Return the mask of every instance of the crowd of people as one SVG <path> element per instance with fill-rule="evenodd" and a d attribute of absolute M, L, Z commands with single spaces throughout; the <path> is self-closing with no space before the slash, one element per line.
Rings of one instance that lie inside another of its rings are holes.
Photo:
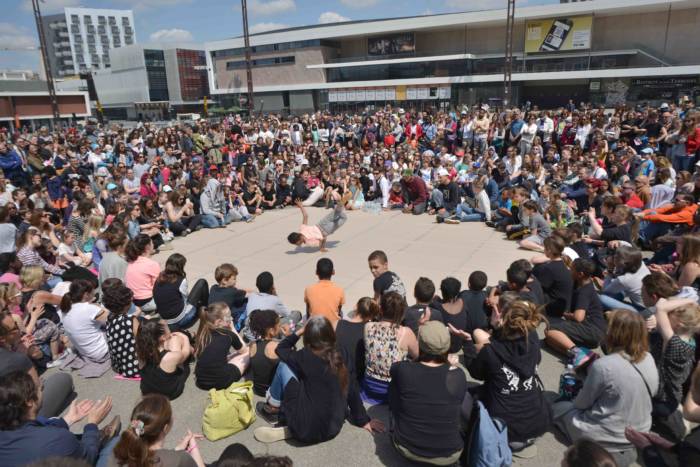
<path fill-rule="evenodd" d="M 389 107 L 364 115 L 240 116 L 158 128 L 147 123 L 132 129 L 100 124 L 0 134 L 0 465 L 25 465 L 53 457 L 70 457 L 98 466 L 205 465 L 197 443 L 200 435 L 190 432 L 171 450 L 164 443 L 174 421 L 170 401 L 181 396 L 192 371 L 197 389 L 219 391 L 247 378 L 261 399 L 254 411 L 271 425 L 255 429 L 255 439 L 265 443 L 291 438 L 308 445 L 336 438 L 345 420 L 372 433 L 389 432 L 396 451 L 407 459 L 437 465 L 467 464 L 489 450 L 533 457 L 539 437 L 552 429 L 569 445 L 562 466 L 628 466 L 640 457 L 649 467 L 700 463 L 700 430 L 689 428 L 700 421 L 700 369 L 695 338 L 700 330 L 700 212 L 700 112 L 687 100 L 681 105 L 598 108 L 570 103 L 560 109 L 491 109 L 486 105 L 455 111 L 415 111 Z M 463 285 L 458 277 L 418 278 L 411 291 L 392 269 L 385 251 L 372 251 L 368 258 L 374 289 L 355 303 L 348 304 L 342 287 L 332 281 L 335 266 L 329 257 L 317 260 L 317 282 L 304 290 L 305 311 L 290 310 L 276 292 L 272 272 L 259 272 L 254 289 L 238 288 L 236 266 L 224 262 L 214 269 L 214 286 L 201 278 L 188 283 L 185 256 L 173 252 L 162 267 L 152 256 L 202 228 L 225 228 L 234 221 L 251 222 L 266 211 L 297 206 L 303 211 L 303 228 L 287 237 L 291 244 L 325 246 L 326 238 L 357 210 L 400 210 L 447 226 L 478 221 L 534 252 L 511 264 L 499 279 L 474 270 Z M 98 427 L 110 414 L 112 399 L 74 401 L 71 370 L 102 385 L 109 369 L 121 379 L 138 383 L 143 396 L 122 428 L 119 416 Z M 558 399 L 547 397 L 538 373 L 544 346 L 566 363 Z M 216 465 L 291 465 L 289 458 L 254 458 L 243 445 L 227 447 Z M 503 424 L 507 438 L 504 447 L 479 441 L 486 417 Z M 307 226 L 305 206 L 335 208 L 320 225 Z M 369 417 L 366 405 L 388 404 L 391 425 Z M 87 419 L 81 435 L 72 434 L 69 426 Z M 467 375 L 482 384 L 467 386 Z"/>

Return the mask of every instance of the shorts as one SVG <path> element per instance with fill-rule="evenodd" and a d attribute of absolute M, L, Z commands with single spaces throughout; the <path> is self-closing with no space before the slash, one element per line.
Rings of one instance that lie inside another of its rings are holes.
<path fill-rule="evenodd" d="M 525 241 L 529 241 L 543 247 L 545 238 L 539 235 L 531 235 L 529 236 L 524 238 Z"/>
<path fill-rule="evenodd" d="M 594 349 L 598 347 L 603 340 L 606 333 L 602 330 L 587 322 L 577 322 L 563 319 L 551 318 L 549 329 L 562 332 L 578 346 Z"/>

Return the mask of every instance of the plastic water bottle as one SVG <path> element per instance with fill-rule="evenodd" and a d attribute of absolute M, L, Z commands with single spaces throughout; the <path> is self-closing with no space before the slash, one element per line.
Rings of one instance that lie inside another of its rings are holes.
<path fill-rule="evenodd" d="M 559 394 L 561 400 L 573 400 L 577 394 L 581 384 L 577 377 L 572 364 L 568 364 L 565 370 L 560 377 Z"/>

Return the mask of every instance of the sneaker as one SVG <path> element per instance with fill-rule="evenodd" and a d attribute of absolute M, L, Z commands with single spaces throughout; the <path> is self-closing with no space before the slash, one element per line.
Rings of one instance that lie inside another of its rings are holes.
<path fill-rule="evenodd" d="M 445 218 L 439 215 L 437 215 L 436 218 L 436 223 L 440 224 L 445 222 Z"/>
<path fill-rule="evenodd" d="M 448 218 L 443 221 L 447 224 L 453 225 L 457 225 L 461 223 L 458 219 L 450 218 Z"/>
<path fill-rule="evenodd" d="M 267 403 L 263 402 L 257 402 L 255 407 L 256 413 L 259 416 L 268 423 L 272 425 L 276 425 L 279 421 L 279 412 L 272 413 L 274 412 L 269 411 L 268 407 L 269 407 Z"/>
<path fill-rule="evenodd" d="M 292 436 L 291 432 L 288 427 L 284 426 L 282 427 L 262 427 L 255 429 L 254 433 L 254 437 L 257 441 L 265 443 L 270 443 L 279 441 L 291 438 Z"/>
<path fill-rule="evenodd" d="M 71 348 L 66 348 L 57 358 L 46 364 L 46 367 L 49 368 L 57 367 L 62 365 L 68 357 L 73 355 L 73 352 Z"/>
<path fill-rule="evenodd" d="M 168 251 L 173 250 L 173 246 L 169 243 L 163 245 L 161 245 L 159 249 L 159 251 Z"/>
<path fill-rule="evenodd" d="M 244 219 L 246 223 L 250 223 L 254 221 L 255 220 L 255 216 L 248 216 Z"/>
<path fill-rule="evenodd" d="M 573 366 L 574 370 L 578 370 L 590 363 L 595 359 L 597 354 L 589 349 L 584 347 L 575 347 L 569 351 L 570 362 Z"/>
<path fill-rule="evenodd" d="M 496 227 L 496 223 L 492 221 L 489 220 L 485 222 L 486 226 L 493 228 Z"/>
<path fill-rule="evenodd" d="M 525 447 L 518 449 L 513 449 L 513 446 L 511 444 L 511 449 L 513 457 L 524 459 L 531 459 L 537 456 L 538 452 L 537 446 L 533 443 L 531 444 L 526 444 Z"/>

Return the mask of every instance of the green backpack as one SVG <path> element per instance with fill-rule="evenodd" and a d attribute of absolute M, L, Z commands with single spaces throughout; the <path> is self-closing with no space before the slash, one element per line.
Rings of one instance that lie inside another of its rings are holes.
<path fill-rule="evenodd" d="M 204 412 L 202 423 L 203 433 L 209 441 L 215 441 L 227 437 L 245 429 L 253 423 L 256 418 L 253 403 L 253 381 L 246 381 L 234 383 L 226 389 L 220 390 L 210 389 L 209 394 L 210 400 Z"/>

